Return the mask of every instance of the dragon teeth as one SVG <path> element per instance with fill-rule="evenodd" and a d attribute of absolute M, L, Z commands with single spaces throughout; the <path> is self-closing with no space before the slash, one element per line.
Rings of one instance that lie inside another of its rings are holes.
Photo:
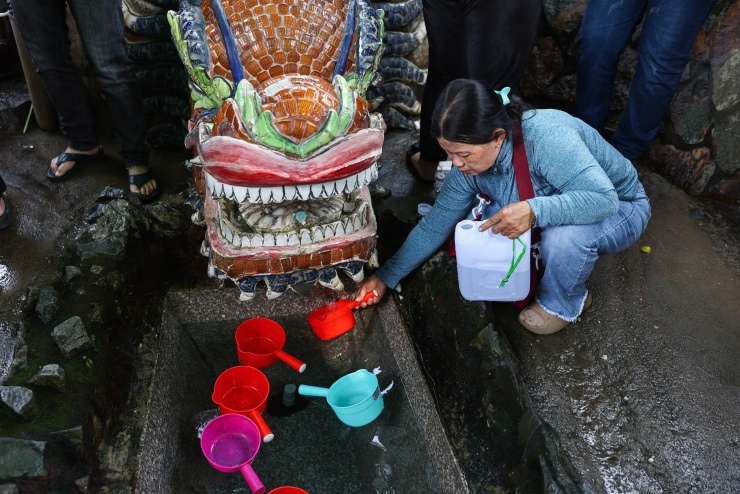
<path fill-rule="evenodd" d="M 308 245 L 338 236 L 351 234 L 361 229 L 364 223 L 364 212 L 348 218 L 328 224 L 316 226 L 310 229 L 304 228 L 299 232 L 251 234 L 237 234 L 237 228 L 228 220 L 222 219 L 220 223 L 222 235 L 228 242 L 237 247 L 245 248 L 268 247 L 280 247 L 300 245 Z"/>
<path fill-rule="evenodd" d="M 308 200 L 324 198 L 351 192 L 367 185 L 377 179 L 378 173 L 377 164 L 373 164 L 371 167 L 352 176 L 346 178 L 319 184 L 302 184 L 294 186 L 252 187 L 234 186 L 220 182 L 209 174 L 205 172 L 206 184 L 213 198 L 222 198 L 231 199 L 240 204 L 247 202 L 258 203 L 278 203 L 288 200 Z"/>

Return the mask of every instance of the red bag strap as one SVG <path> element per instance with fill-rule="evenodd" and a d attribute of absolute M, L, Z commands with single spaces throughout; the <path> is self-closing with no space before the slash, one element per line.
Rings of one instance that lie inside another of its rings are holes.
<path fill-rule="evenodd" d="M 520 200 L 535 198 L 528 162 L 526 151 L 524 144 L 522 131 L 520 123 L 516 122 L 513 127 L 513 162 L 518 191 Z M 540 227 L 535 227 L 532 231 L 531 243 L 535 244 L 540 241 Z"/>

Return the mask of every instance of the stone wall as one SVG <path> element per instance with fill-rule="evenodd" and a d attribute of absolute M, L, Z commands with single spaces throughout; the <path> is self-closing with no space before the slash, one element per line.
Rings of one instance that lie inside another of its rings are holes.
<path fill-rule="evenodd" d="M 731 205 L 737 216 L 740 187 L 740 140 L 736 137 L 740 131 L 740 11 L 740 2 L 735 0 L 720 0 L 706 22 L 695 43 L 692 56 L 664 120 L 663 126 L 651 148 L 641 160 L 690 194 L 711 198 Z M 545 0 L 540 34 L 520 88 L 524 98 L 539 107 L 555 107 L 570 111 L 575 110 L 575 60 L 578 32 L 587 0 Z M 628 97 L 631 77 L 634 72 L 640 30 L 639 26 L 630 45 L 623 55 L 619 68 L 607 128 L 614 128 Z"/>

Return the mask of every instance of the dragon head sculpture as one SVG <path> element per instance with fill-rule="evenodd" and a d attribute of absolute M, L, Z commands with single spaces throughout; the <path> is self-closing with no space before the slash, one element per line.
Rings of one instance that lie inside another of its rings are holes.
<path fill-rule="evenodd" d="M 382 117 L 370 112 L 365 93 L 375 77 L 382 49 L 383 11 L 373 9 L 365 0 L 204 0 L 200 6 L 187 6 L 168 14 L 173 39 L 189 76 L 192 109 L 186 145 L 197 154 L 192 161 L 196 190 L 204 196 L 202 218 L 207 228 L 203 251 L 209 258 L 209 274 L 221 279 L 230 278 L 240 287 L 242 300 L 252 300 L 258 282 L 266 282 L 268 299 L 277 297 L 290 287 L 316 282 L 336 290 L 344 288 L 336 270 L 346 271 L 356 282 L 364 278 L 363 265 L 376 266 L 376 223 L 367 186 L 377 178 L 377 161 L 382 151 L 384 134 Z"/>

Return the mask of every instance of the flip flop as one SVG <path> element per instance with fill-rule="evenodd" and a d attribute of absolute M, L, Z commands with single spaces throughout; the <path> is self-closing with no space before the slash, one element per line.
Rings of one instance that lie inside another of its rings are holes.
<path fill-rule="evenodd" d="M 140 191 L 146 183 L 156 178 L 152 171 L 150 170 L 143 173 L 134 175 L 129 175 L 129 184 L 135 185 Z M 150 194 L 143 194 L 139 192 L 130 192 L 130 196 L 138 198 L 141 202 L 146 203 L 150 202 L 158 198 L 162 190 L 159 184 L 158 185 L 154 192 Z"/>
<path fill-rule="evenodd" d="M 7 196 L 1 196 L 5 204 L 5 209 L 2 215 L 0 215 L 0 230 L 8 228 L 11 222 L 11 218 L 10 207 L 11 207 L 10 202 Z"/>
<path fill-rule="evenodd" d="M 434 180 L 429 180 L 422 177 L 414 166 L 411 160 L 412 156 L 420 152 L 420 142 L 416 141 L 410 145 L 406 153 L 406 165 L 407 167 L 414 177 L 423 182 L 431 184 L 434 183 Z"/>
<path fill-rule="evenodd" d="M 50 165 L 46 170 L 45 175 L 48 180 L 55 183 L 64 181 L 72 175 L 79 172 L 84 166 L 95 158 L 100 158 L 103 154 L 103 148 L 99 146 L 99 151 L 96 153 L 91 155 L 78 153 L 73 153 L 63 152 L 58 155 L 56 163 L 73 162 L 74 166 L 66 171 L 62 176 L 56 176 Z"/>

